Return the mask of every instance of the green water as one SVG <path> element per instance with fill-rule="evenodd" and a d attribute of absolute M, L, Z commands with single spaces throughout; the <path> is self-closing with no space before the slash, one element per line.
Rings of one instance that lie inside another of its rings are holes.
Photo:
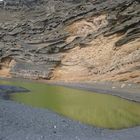
<path fill-rule="evenodd" d="M 80 90 L 72 89 L 59 86 L 53 86 L 42 83 L 19 82 L 14 82 L 0 81 L 0 84 L 13 85 L 24 87 L 32 92 L 21 94 L 22 93 L 13 94 L 11 95 L 11 99 L 16 101 L 20 103 L 22 103 L 36 107 L 46 108 L 58 113 L 59 114 L 66 116 L 72 119 L 80 121 L 84 123 L 93 125 L 98 127 L 114 129 L 118 129 L 131 127 L 135 126 L 140 125 L 140 104 L 138 103 L 122 99 L 121 98 L 109 95 L 94 93 L 89 92 Z"/>

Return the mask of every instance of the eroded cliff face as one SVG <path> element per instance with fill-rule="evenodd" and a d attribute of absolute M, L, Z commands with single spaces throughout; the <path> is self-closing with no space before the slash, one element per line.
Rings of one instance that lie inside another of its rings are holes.
<path fill-rule="evenodd" d="M 1 3 L 0 16 L 0 76 L 22 77 L 32 79 L 49 79 L 71 81 L 69 80 L 80 81 L 98 80 L 121 81 L 140 82 L 140 4 L 138 0 L 81 0 L 77 1 L 73 0 L 32 0 L 20 1 L 16 0 L 16 3 L 11 0 L 5 0 L 5 3 Z"/>

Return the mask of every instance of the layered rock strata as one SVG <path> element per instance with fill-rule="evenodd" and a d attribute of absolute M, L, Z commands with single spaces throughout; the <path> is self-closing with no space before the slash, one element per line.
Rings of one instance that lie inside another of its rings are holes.
<path fill-rule="evenodd" d="M 43 79 L 66 80 L 102 80 L 121 81 L 140 82 L 140 2 L 137 0 L 50 0 L 6 0 L 0 3 L 0 75 L 3 76 L 20 77 L 32 79 Z"/>

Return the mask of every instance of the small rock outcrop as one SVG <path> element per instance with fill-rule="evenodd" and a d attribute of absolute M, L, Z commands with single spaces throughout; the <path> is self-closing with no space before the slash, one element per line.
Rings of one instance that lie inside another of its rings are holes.
<path fill-rule="evenodd" d="M 6 75 L 14 77 L 20 77 L 32 79 L 44 79 L 67 80 L 102 80 L 125 81 L 140 82 L 140 2 L 137 0 L 3 0 L 0 4 L 0 75 L 3 75 L 3 70 L 6 69 L 7 73 Z"/>
<path fill-rule="evenodd" d="M 4 85 L 0 85 L 0 98 L 9 99 L 9 95 L 15 93 L 19 93 L 28 92 L 30 91 L 26 89 L 21 87 L 12 86 Z"/>

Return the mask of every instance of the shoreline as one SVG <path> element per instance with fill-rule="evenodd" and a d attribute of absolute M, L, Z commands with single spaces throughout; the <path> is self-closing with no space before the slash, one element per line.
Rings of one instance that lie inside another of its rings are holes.
<path fill-rule="evenodd" d="M 24 139 L 31 140 L 110 140 L 108 139 L 115 140 L 133 140 L 131 139 L 139 140 L 140 138 L 140 126 L 138 126 L 130 128 L 118 130 L 113 130 L 95 127 L 96 126 L 86 125 L 81 123 L 70 119 L 53 112 L 47 109 L 36 108 L 22 104 L 17 103 L 12 101 L 4 100 L 0 99 L 0 113 L 1 111 L 0 118 L 0 139 L 5 140 L 26 140 Z"/>
<path fill-rule="evenodd" d="M 65 87 L 70 88 L 81 90 L 89 91 L 91 92 L 95 92 L 99 94 L 106 94 L 119 97 L 127 100 L 140 103 L 140 84 L 133 83 L 115 82 L 97 82 L 93 81 L 89 82 L 78 82 L 68 81 L 70 82 L 61 81 L 43 80 L 31 80 L 27 79 L 13 78 L 0 78 L 0 80 L 20 81 L 27 82 L 34 82 L 45 83 L 50 85 L 61 86 Z"/>
<path fill-rule="evenodd" d="M 72 120 L 66 117 L 59 115 L 56 113 L 47 109 L 43 109 L 35 107 L 28 106 L 23 104 L 17 103 L 13 101 L 8 100 L 0 99 L 0 139 L 5 140 L 59 140 L 110 140 L 133 140 L 131 139 L 139 140 L 140 138 L 140 126 L 138 126 L 130 128 L 126 128 L 118 130 L 112 130 L 84 124 L 77 121 Z M 105 86 L 105 82 L 100 85 L 99 83 L 87 84 L 83 83 L 75 83 L 49 82 L 45 81 L 47 84 L 63 86 L 71 88 L 77 88 L 83 90 L 93 90 L 91 87 L 95 84 L 97 87 L 108 88 L 113 86 L 109 84 Z M 6 79 L 9 80 L 19 80 L 17 79 Z M 35 81 L 37 82 L 41 82 L 45 83 L 42 81 Z M 134 89 L 135 87 L 136 89 L 137 85 L 136 87 L 132 85 Z M 29 82 L 29 79 L 25 81 Z M 2 80 L 1 77 L 0 80 Z M 84 88 L 87 87 L 87 89 Z"/>
<path fill-rule="evenodd" d="M 1 111 L 0 118 L 0 139 L 5 140 L 26 140 L 24 139 L 31 140 L 109 140 L 107 139 L 114 140 L 133 140 L 131 139 L 139 140 L 140 138 L 140 126 L 138 126 L 130 128 L 118 130 L 112 130 L 106 129 L 84 124 L 70 119 L 57 114 L 47 109 L 36 108 L 22 104 L 21 104 L 11 101 L 0 99 L 0 113 Z"/>

